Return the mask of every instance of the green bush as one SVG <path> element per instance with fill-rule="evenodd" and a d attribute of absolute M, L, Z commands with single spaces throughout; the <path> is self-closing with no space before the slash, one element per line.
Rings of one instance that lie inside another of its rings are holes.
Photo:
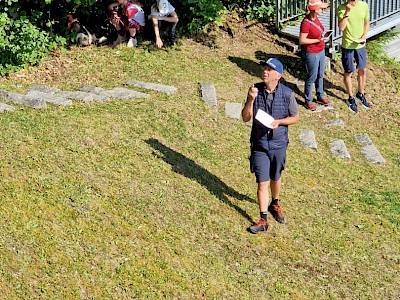
<path fill-rule="evenodd" d="M 1 53 L 0 60 L 0 75 L 4 75 L 8 73 L 13 72 L 25 67 L 30 64 L 34 64 L 38 62 L 47 55 L 47 53 L 56 47 L 56 42 L 50 38 L 49 34 L 33 25 L 26 17 L 22 16 L 16 20 L 10 19 L 6 13 L 2 13 L 0 16 L 0 49 Z"/>

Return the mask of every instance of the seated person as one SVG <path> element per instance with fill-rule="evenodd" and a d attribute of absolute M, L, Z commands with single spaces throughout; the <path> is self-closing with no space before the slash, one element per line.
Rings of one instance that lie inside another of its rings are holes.
<path fill-rule="evenodd" d="M 142 8 L 140 3 L 135 0 L 117 0 L 116 2 L 112 3 L 108 6 L 111 16 L 110 22 L 115 26 L 118 33 L 119 34 L 117 39 L 114 43 L 115 46 L 122 42 L 126 40 L 126 32 L 129 32 L 129 39 L 127 47 L 133 47 L 137 45 L 137 41 L 136 37 L 137 33 L 141 33 L 145 24 L 145 19 L 144 12 Z M 118 16 L 118 9 L 121 5 L 122 11 L 122 16 Z"/>
<path fill-rule="evenodd" d="M 175 45 L 175 34 L 176 26 L 178 21 L 178 17 L 173 6 L 166 0 L 156 0 L 156 3 L 151 6 L 151 12 L 149 18 L 151 20 L 154 30 L 155 37 L 156 41 L 156 45 L 158 48 L 162 48 L 164 44 L 160 36 L 160 30 L 164 26 L 168 28 L 168 41 L 170 45 Z"/>

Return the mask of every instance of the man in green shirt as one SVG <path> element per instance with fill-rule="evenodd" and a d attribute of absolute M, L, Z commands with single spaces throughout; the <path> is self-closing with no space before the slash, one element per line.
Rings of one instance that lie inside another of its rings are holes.
<path fill-rule="evenodd" d="M 364 91 L 366 79 L 366 64 L 367 58 L 365 45 L 367 33 L 369 29 L 369 11 L 368 4 L 362 1 L 356 0 L 348 0 L 347 2 L 339 6 L 337 12 L 339 30 L 343 32 L 342 43 L 342 63 L 344 70 L 344 84 L 349 97 L 347 101 L 350 110 L 356 114 L 358 111 L 356 102 L 356 98 L 361 103 L 364 108 L 368 109 L 371 107 L 364 95 Z M 355 96 L 353 96 L 352 85 L 352 73 L 355 71 L 354 60 L 358 69 L 357 76 L 358 90 Z"/>

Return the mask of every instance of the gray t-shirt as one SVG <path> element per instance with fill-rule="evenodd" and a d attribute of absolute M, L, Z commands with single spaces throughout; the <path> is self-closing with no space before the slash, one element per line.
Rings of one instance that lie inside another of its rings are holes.
<path fill-rule="evenodd" d="M 291 94 L 289 106 L 289 114 L 290 116 L 294 116 L 298 114 L 299 113 L 298 110 L 297 102 L 295 98 L 294 92 L 291 93 Z M 270 93 L 267 93 L 266 91 L 267 96 L 265 100 L 266 100 L 267 112 L 270 113 L 271 113 L 271 108 L 274 95 L 274 92 Z"/>

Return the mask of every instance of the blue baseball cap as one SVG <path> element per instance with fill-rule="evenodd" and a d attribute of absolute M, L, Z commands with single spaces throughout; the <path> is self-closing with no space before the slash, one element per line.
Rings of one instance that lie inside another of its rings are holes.
<path fill-rule="evenodd" d="M 282 75 L 284 70 L 283 64 L 276 58 L 269 58 L 269 59 L 265 61 L 261 61 L 260 64 L 261 65 L 263 66 L 267 65 L 275 70 L 280 74 Z"/>

